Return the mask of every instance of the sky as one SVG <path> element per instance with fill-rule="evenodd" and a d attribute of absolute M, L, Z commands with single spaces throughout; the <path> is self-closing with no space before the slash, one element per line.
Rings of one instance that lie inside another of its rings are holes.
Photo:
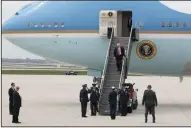
<path fill-rule="evenodd" d="M 28 52 L 12 44 L 8 41 L 6 39 L 2 39 L 2 57 L 7 58 L 30 58 L 39 59 L 42 58 L 38 56 Z M 2 22 L 6 21 L 8 18 L 15 14 L 15 12 L 19 10 L 21 8 L 26 4 L 32 1 L 2 1 Z M 191 5 L 191 1 L 162 1 L 160 2 L 172 9 L 189 14 L 191 14 L 191 10 L 190 5 Z"/>

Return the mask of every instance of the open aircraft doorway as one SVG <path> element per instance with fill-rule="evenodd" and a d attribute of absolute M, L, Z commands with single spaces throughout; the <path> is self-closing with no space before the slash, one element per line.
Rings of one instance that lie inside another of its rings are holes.
<path fill-rule="evenodd" d="M 119 34 L 116 36 L 121 37 L 129 37 L 131 29 L 132 23 L 132 11 L 117 11 L 117 29 L 118 27 L 117 31 L 118 30 L 117 34 Z"/>

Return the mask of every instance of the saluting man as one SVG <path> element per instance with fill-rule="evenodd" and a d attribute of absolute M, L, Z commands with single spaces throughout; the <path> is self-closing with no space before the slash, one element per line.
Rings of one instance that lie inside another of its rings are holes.
<path fill-rule="evenodd" d="M 88 116 L 86 116 L 87 108 L 87 103 L 89 102 L 88 93 L 89 93 L 87 88 L 87 84 L 82 85 L 83 88 L 81 89 L 79 99 L 81 103 L 81 109 L 83 119 L 84 118 Z"/>

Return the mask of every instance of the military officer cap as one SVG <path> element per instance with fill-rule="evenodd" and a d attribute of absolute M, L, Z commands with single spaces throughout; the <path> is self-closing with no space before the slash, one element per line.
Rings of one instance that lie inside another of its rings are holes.
<path fill-rule="evenodd" d="M 83 84 L 85 85 L 82 85 L 82 87 L 87 87 L 87 84 Z"/>
<path fill-rule="evenodd" d="M 112 89 L 115 89 L 114 85 L 113 87 L 112 85 Z"/>
<path fill-rule="evenodd" d="M 148 85 L 147 89 L 148 88 L 152 88 L 151 85 Z"/>

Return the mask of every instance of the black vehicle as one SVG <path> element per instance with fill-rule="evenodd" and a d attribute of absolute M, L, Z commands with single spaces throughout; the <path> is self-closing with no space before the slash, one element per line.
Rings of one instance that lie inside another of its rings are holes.
<path fill-rule="evenodd" d="M 65 71 L 65 75 L 77 75 L 78 72 L 71 71 L 67 71 L 66 73 Z"/>

